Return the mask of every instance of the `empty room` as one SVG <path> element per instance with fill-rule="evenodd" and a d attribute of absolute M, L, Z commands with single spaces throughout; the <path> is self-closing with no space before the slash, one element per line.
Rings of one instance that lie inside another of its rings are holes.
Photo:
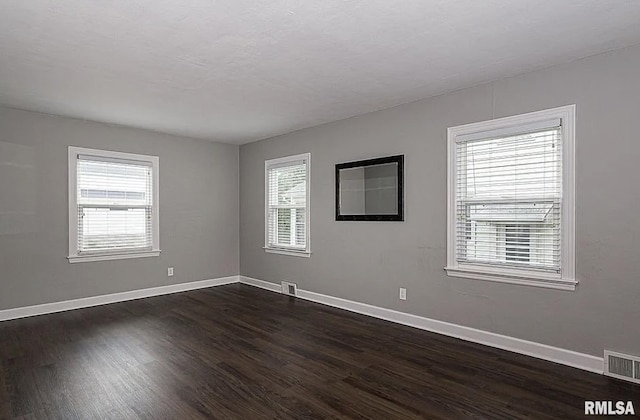
<path fill-rule="evenodd" d="M 5 0 L 0 2 L 0 419 L 339 419 L 579 418 L 640 415 L 640 191 L 638 187 L 640 154 L 640 1 L 634 0 L 410 0 L 240 1 L 222 0 Z"/>

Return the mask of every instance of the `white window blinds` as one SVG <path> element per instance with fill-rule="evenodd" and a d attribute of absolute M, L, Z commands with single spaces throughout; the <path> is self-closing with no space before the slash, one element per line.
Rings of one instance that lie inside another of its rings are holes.
<path fill-rule="evenodd" d="M 140 251 L 153 250 L 153 172 L 151 162 L 132 161 L 94 156 L 78 155 L 76 163 L 77 243 L 78 254 L 120 252 L 125 250 Z"/>
<path fill-rule="evenodd" d="M 456 141 L 455 160 L 455 257 L 457 262 L 540 270 L 548 272 L 561 273 L 561 218 L 563 201 L 562 180 L 562 128 L 558 120 L 522 128 L 509 134 L 497 132 L 458 137 Z"/>
<path fill-rule="evenodd" d="M 266 162 L 266 187 L 267 191 L 266 198 L 267 202 L 266 211 L 266 248 L 287 249 L 297 251 L 308 251 L 308 155 L 303 155 L 290 158 L 278 159 Z"/>

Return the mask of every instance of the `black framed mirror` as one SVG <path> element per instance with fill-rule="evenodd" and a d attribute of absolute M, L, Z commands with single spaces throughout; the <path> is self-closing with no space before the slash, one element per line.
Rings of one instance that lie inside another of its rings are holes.
<path fill-rule="evenodd" d="M 404 221 L 404 197 L 403 186 L 404 164 L 404 154 L 386 157 L 336 164 L 335 169 L 335 185 L 336 199 L 335 203 L 336 221 Z"/>

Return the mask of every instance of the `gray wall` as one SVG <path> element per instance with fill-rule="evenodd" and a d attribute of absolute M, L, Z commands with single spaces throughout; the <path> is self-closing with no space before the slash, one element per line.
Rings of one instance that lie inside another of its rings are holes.
<path fill-rule="evenodd" d="M 283 280 L 295 282 L 304 289 L 600 356 L 604 347 L 640 355 L 640 304 L 639 222 L 640 202 L 638 166 L 640 159 L 640 139 L 638 132 L 640 85 L 640 47 L 633 47 L 516 77 L 242 146 L 240 150 L 241 252 L 241 274 L 276 283 Z M 446 127 L 576 103 L 577 107 L 577 183 L 576 224 L 578 289 L 574 292 L 447 277 L 443 269 L 446 258 Z M 306 152 L 311 152 L 311 259 L 263 252 L 264 160 Z M 405 154 L 406 222 L 334 222 L 334 164 L 394 154 Z M 407 287 L 408 301 L 398 300 L 398 287 Z"/>
<path fill-rule="evenodd" d="M 235 275 L 239 273 L 238 240 L 238 147 L 156 133 L 22 111 L 0 108 L 0 249 L 0 309 L 4 309 L 158 286 Z M 160 257 L 72 264 L 67 262 L 68 246 L 67 150 L 69 145 L 153 155 L 160 157 Z M 175 266 L 175 277 L 167 277 L 168 266 Z"/>

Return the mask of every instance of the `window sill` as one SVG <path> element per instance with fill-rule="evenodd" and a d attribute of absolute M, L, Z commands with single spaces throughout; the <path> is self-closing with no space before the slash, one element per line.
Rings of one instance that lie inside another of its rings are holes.
<path fill-rule="evenodd" d="M 304 250 L 283 249 L 277 248 L 263 247 L 263 248 L 267 253 L 271 253 L 285 255 L 308 258 L 311 256 L 311 252 Z"/>
<path fill-rule="evenodd" d="M 500 270 L 484 269 L 461 267 L 445 267 L 448 276 L 455 277 L 497 282 L 545 288 L 575 291 L 578 281 L 565 279 L 560 278 L 539 273 L 513 273 Z"/>
<path fill-rule="evenodd" d="M 159 256 L 161 251 L 157 250 L 158 251 L 132 252 L 125 253 L 119 254 L 103 254 L 85 255 L 81 256 L 79 255 L 67 256 L 69 263 L 75 263 L 90 262 L 101 261 L 114 260 L 127 259 L 138 258 L 155 257 Z"/>

